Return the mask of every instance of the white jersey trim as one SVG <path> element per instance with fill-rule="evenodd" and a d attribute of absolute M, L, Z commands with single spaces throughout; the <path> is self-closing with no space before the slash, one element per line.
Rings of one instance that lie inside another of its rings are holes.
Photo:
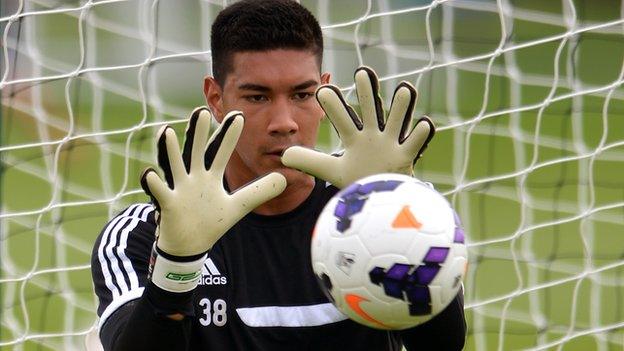
<path fill-rule="evenodd" d="M 120 307 L 126 303 L 133 300 L 137 299 L 141 297 L 144 291 L 144 287 L 140 287 L 140 288 L 127 292 L 116 298 L 107 306 L 100 317 L 98 324 L 98 330 L 102 331 L 102 327 L 107 319 L 113 313 Z"/>
<path fill-rule="evenodd" d="M 339 322 L 348 318 L 343 314 L 331 303 L 320 304 L 304 306 L 267 306 L 259 307 L 237 308 L 236 311 L 243 323 L 251 327 L 304 327 L 317 326 Z"/>
<path fill-rule="evenodd" d="M 150 204 L 136 204 L 131 206 L 125 211 L 114 219 L 105 229 L 98 250 L 98 257 L 105 282 L 105 284 L 111 292 L 113 301 L 127 293 L 139 287 L 138 279 L 130 261 L 125 254 L 125 250 L 127 246 L 128 234 L 138 225 L 139 221 L 146 221 L 149 213 L 154 210 Z M 129 279 L 130 286 L 129 287 L 124 278 L 124 271 Z"/>

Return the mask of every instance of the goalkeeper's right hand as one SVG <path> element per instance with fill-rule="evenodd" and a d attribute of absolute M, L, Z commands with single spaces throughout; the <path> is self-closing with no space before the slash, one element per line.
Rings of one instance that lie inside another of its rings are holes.
<path fill-rule="evenodd" d="M 225 167 L 235 147 L 243 127 L 244 119 L 241 112 L 235 111 L 228 113 L 220 126 L 208 140 L 211 117 L 209 110 L 204 107 L 195 110 L 189 120 L 183 152 L 181 154 L 174 129 L 166 125 L 159 132 L 157 144 L 159 165 L 163 172 L 166 184 L 151 167 L 145 170 L 141 178 L 141 184 L 144 190 L 152 199 L 158 214 L 157 236 L 150 265 L 151 281 L 164 290 L 176 292 L 191 291 L 196 285 L 208 250 L 239 220 L 259 205 L 279 195 L 286 188 L 286 179 L 281 173 L 273 172 L 245 186 L 230 194 L 224 189 L 223 180 Z"/>

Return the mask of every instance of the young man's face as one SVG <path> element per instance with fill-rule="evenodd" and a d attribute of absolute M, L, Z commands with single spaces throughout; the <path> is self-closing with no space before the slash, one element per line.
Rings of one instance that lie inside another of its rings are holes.
<path fill-rule="evenodd" d="M 280 49 L 260 52 L 240 52 L 233 55 L 232 70 L 227 76 L 223 87 L 219 87 L 212 78 L 207 78 L 205 86 L 206 98 L 220 122 L 228 111 L 239 110 L 243 112 L 245 119 L 245 126 L 229 164 L 230 171 L 236 172 L 238 176 L 248 181 L 272 171 L 278 171 L 286 176 L 289 184 L 309 181 L 309 177 L 299 172 L 281 165 L 280 156 L 285 149 L 294 145 L 313 147 L 316 141 L 319 125 L 324 114 L 315 97 L 315 91 L 322 84 L 329 83 L 329 73 L 321 75 L 315 55 L 309 50 Z"/>

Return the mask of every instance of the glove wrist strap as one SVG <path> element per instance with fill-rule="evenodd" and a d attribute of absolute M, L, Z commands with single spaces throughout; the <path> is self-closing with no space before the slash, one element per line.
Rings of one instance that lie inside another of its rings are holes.
<path fill-rule="evenodd" d="M 201 269 L 208 253 L 187 257 L 179 257 L 170 255 L 164 252 L 157 247 L 155 242 L 150 259 L 149 274 L 149 279 L 157 286 L 165 291 L 182 293 L 195 289 L 201 276 Z"/>

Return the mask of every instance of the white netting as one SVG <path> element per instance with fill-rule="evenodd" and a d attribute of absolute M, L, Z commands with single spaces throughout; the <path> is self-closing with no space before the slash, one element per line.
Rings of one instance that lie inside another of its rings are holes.
<path fill-rule="evenodd" d="M 318 1 L 301 1 L 319 17 L 326 39 L 325 68 L 352 99 L 352 71 L 362 63 L 374 67 L 381 76 L 386 100 L 399 80 L 411 80 L 420 90 L 418 113 L 431 115 L 440 129 L 417 170 L 418 176 L 432 182 L 451 199 L 463 218 L 470 239 L 470 266 L 466 286 L 466 310 L 469 327 L 467 350 L 548 349 L 585 350 L 621 350 L 624 345 L 624 136 L 624 15 L 620 0 L 513 1 L 509 0 L 405 1 Z M 191 108 L 203 104 L 202 77 L 210 72 L 209 27 L 224 1 L 135 1 L 117 0 L 101 1 L 0 1 L 0 30 L 2 34 L 0 142 L 0 346 L 18 349 L 81 349 L 84 336 L 95 324 L 95 303 L 89 269 L 91 247 L 103 223 L 130 202 L 145 201 L 137 181 L 141 169 L 154 163 L 153 134 L 163 123 L 173 123 L 179 131 Z M 326 122 L 321 131 L 320 148 L 332 149 L 338 141 Z"/>

